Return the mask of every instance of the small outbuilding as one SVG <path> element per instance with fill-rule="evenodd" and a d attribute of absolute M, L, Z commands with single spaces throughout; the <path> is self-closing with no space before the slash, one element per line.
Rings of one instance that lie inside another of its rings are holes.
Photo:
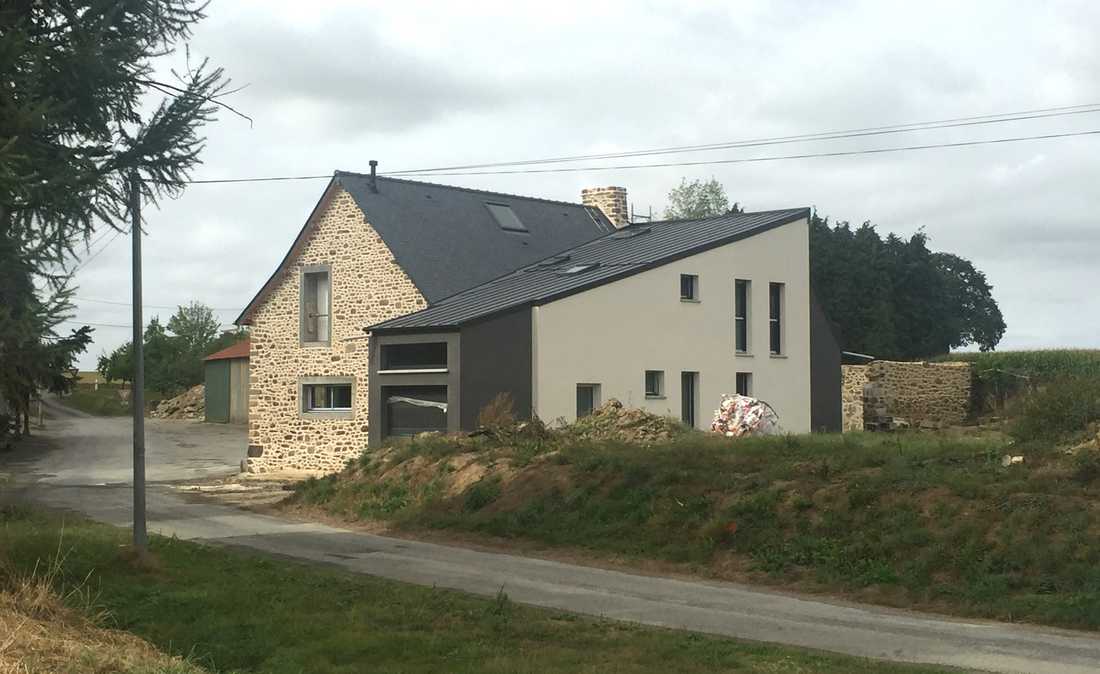
<path fill-rule="evenodd" d="M 248 419 L 250 340 L 246 339 L 227 348 L 205 357 L 205 418 L 207 422 L 230 423 L 247 423 Z"/>

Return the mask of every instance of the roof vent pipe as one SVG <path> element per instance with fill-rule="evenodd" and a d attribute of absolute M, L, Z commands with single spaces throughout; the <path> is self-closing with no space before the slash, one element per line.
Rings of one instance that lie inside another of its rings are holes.
<path fill-rule="evenodd" d="M 376 172 L 378 161 L 373 159 L 369 161 L 370 170 L 369 183 L 369 188 L 372 193 L 377 193 L 378 191 L 376 179 Z"/>

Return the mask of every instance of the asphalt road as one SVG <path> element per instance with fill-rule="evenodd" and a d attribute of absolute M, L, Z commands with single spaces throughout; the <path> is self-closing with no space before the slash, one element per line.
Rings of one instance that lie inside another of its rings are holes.
<path fill-rule="evenodd" d="M 514 601 L 628 621 L 898 661 L 930 663 L 980 670 L 1034 674 L 1100 672 L 1100 635 L 1036 627 L 956 619 L 785 594 L 732 584 L 659 578 L 358 533 L 317 524 L 296 523 L 207 502 L 182 494 L 169 481 L 235 473 L 244 447 L 243 429 L 202 423 L 153 421 L 148 426 L 150 488 L 148 494 L 150 531 L 335 565 L 357 572 L 492 596 L 502 587 Z M 0 497 L 78 511 L 105 522 L 125 527 L 131 523 L 130 494 L 126 481 L 130 467 L 130 429 L 128 420 L 68 416 L 50 421 L 37 440 L 0 460 Z"/>

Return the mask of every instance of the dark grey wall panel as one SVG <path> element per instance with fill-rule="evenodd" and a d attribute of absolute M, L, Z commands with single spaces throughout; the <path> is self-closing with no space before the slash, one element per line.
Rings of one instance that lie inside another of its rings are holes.
<path fill-rule="evenodd" d="M 810 319 L 810 343 L 811 429 L 815 431 L 840 432 L 842 421 L 841 383 L 842 378 L 841 365 L 841 348 L 831 324 L 815 298 L 811 294 Z"/>
<path fill-rule="evenodd" d="M 476 428 L 478 415 L 483 406 L 501 392 L 511 393 L 517 417 L 528 418 L 532 410 L 532 330 L 530 307 L 523 308 L 464 326 L 461 330 L 461 428 L 468 430 Z"/>

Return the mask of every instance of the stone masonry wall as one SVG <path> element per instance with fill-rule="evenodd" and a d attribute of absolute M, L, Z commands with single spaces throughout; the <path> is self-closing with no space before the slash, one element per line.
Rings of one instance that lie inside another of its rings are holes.
<path fill-rule="evenodd" d="M 296 260 L 289 261 L 275 289 L 254 313 L 251 334 L 249 416 L 249 454 L 244 467 L 251 472 L 267 472 L 279 469 L 337 471 L 368 446 L 368 343 L 362 327 L 426 307 L 426 302 L 346 191 L 340 189 L 322 214 Z M 331 266 L 331 346 L 300 346 L 299 287 L 302 265 L 326 264 Z M 319 376 L 354 377 L 352 418 L 311 418 L 300 413 L 300 378 Z"/>
<path fill-rule="evenodd" d="M 843 426 L 845 431 L 861 429 L 880 430 L 901 427 L 935 428 L 964 423 L 969 416 L 971 395 L 971 372 L 969 363 L 946 363 L 875 361 L 868 365 L 843 365 Z"/>
<path fill-rule="evenodd" d="M 842 432 L 864 430 L 864 404 L 863 400 L 864 388 L 867 383 L 867 365 L 842 365 Z"/>
<path fill-rule="evenodd" d="M 587 206 L 593 206 L 601 210 L 617 229 L 629 224 L 630 217 L 627 202 L 627 191 L 624 187 L 610 186 L 609 187 L 587 188 L 582 190 L 582 203 Z"/>

